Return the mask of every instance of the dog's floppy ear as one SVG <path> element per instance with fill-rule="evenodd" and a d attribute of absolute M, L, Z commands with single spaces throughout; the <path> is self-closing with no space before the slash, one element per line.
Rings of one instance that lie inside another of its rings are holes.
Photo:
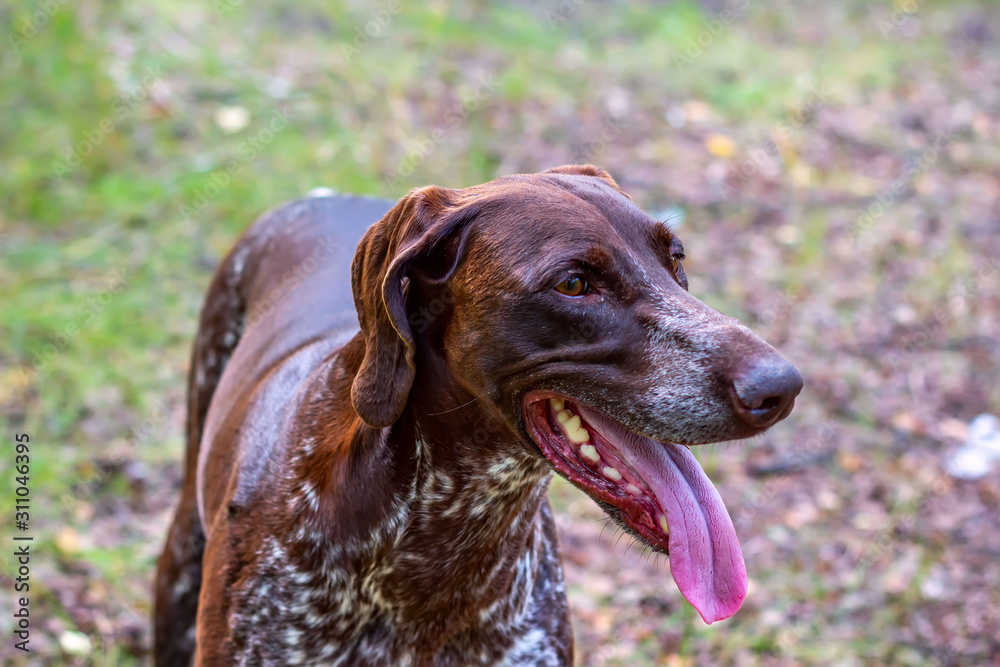
<path fill-rule="evenodd" d="M 605 181 L 618 192 L 630 199 L 632 198 L 621 189 L 609 173 L 600 168 L 590 164 L 583 165 L 565 165 L 549 169 L 542 173 L 549 173 L 569 175 L 591 176 L 599 178 Z"/>
<path fill-rule="evenodd" d="M 406 311 L 406 295 L 409 269 L 415 259 L 430 253 L 469 217 L 461 215 L 457 191 L 429 186 L 414 190 L 405 196 L 377 223 L 367 230 L 352 261 L 351 276 L 353 294 L 365 347 L 364 357 L 353 383 L 351 392 L 352 404 L 365 423 L 374 428 L 382 428 L 395 422 L 403 412 L 415 374 L 415 346 Z"/>

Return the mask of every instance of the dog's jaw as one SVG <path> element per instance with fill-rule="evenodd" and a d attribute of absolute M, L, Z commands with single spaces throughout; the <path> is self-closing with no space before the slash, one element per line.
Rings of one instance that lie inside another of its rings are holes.
<path fill-rule="evenodd" d="M 525 423 L 531 436 L 555 470 L 599 503 L 624 527 L 652 549 L 670 555 L 671 572 L 680 590 L 708 624 L 730 617 L 739 609 L 747 591 L 747 573 L 733 524 L 718 492 L 686 446 L 658 442 L 627 430 L 624 426 L 594 409 L 568 398 L 534 393 L 525 398 Z"/>

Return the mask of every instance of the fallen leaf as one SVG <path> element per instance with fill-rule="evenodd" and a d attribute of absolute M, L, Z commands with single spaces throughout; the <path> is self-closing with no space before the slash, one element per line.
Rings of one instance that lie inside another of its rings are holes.
<path fill-rule="evenodd" d="M 61 648 L 68 653 L 81 656 L 90 654 L 92 650 L 92 644 L 90 639 L 87 635 L 80 632 L 66 630 L 59 637 L 59 643 Z"/>
<path fill-rule="evenodd" d="M 55 538 L 55 543 L 58 549 L 63 552 L 69 554 L 78 552 L 80 547 L 80 539 L 78 534 L 73 528 L 65 527 L 58 532 Z"/>
<path fill-rule="evenodd" d="M 243 130 L 250 124 L 251 116 L 249 110 L 241 106 L 224 106 L 217 108 L 213 115 L 213 119 L 218 127 L 224 132 L 228 134 L 234 134 Z"/>
<path fill-rule="evenodd" d="M 714 133 L 707 137 L 705 144 L 709 152 L 714 156 L 726 159 L 730 158 L 736 153 L 736 143 L 730 138 L 722 134 Z"/>
<path fill-rule="evenodd" d="M 864 462 L 863 458 L 855 454 L 847 452 L 840 452 L 838 455 L 838 464 L 845 470 L 849 472 L 854 473 L 861 469 Z"/>
<path fill-rule="evenodd" d="M 938 432 L 941 436 L 963 442 L 968 438 L 969 431 L 968 424 L 959 420 L 951 418 L 947 418 L 938 423 Z"/>
<path fill-rule="evenodd" d="M 891 422 L 894 428 L 905 433 L 916 434 L 921 435 L 926 433 L 926 425 L 917 418 L 911 412 L 902 412 L 897 414 L 893 417 Z"/>

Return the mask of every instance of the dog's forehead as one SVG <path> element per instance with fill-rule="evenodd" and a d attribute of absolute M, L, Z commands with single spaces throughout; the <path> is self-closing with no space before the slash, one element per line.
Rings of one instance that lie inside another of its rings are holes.
<path fill-rule="evenodd" d="M 597 178 L 546 174 L 523 180 L 504 179 L 500 182 L 492 182 L 476 193 L 481 200 L 481 213 L 477 221 L 478 235 L 493 251 L 526 258 L 547 252 L 555 247 L 568 248 L 601 247 L 611 251 L 637 250 L 659 242 L 663 234 L 671 235 L 664 225 L 655 221 L 629 199 Z"/>

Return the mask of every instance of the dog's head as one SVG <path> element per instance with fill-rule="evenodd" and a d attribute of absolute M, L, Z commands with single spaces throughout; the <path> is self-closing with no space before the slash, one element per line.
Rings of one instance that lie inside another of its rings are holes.
<path fill-rule="evenodd" d="M 684 249 L 676 234 L 638 208 L 606 172 L 591 166 L 565 166 L 539 174 L 510 176 L 460 191 L 430 187 L 413 191 L 364 236 L 351 272 L 366 352 L 351 393 L 356 410 L 370 426 L 387 427 L 403 414 L 415 373 L 415 336 L 432 335 L 446 366 L 465 388 L 491 402 L 534 454 L 544 456 L 558 473 L 594 498 L 623 527 L 651 547 L 670 555 L 672 573 L 680 589 L 708 623 L 734 614 L 746 591 L 746 574 L 732 522 L 718 494 L 686 446 L 753 436 L 787 416 L 802 385 L 800 374 L 776 350 L 734 319 L 721 314 L 689 294 L 683 267 Z M 412 315 L 412 287 L 447 301 L 433 327 Z"/>

